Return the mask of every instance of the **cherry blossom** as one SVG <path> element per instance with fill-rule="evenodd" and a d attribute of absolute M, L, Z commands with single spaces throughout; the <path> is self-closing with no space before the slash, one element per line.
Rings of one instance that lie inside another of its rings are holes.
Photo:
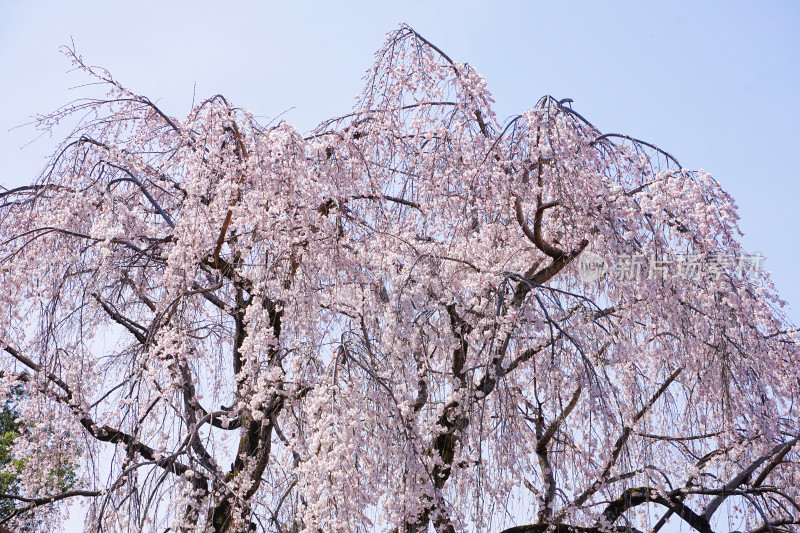
<path fill-rule="evenodd" d="M 671 516 L 702 533 L 729 530 L 718 518 L 724 505 L 735 530 L 758 532 L 798 531 L 800 498 L 797 333 L 787 321 L 768 274 L 739 275 L 728 266 L 711 275 L 606 275 L 584 282 L 575 264 L 588 251 L 612 263 L 619 258 L 743 257 L 735 203 L 708 173 L 684 169 L 670 153 L 626 135 L 603 133 L 573 108 L 571 100 L 543 97 L 531 109 L 500 123 L 485 81 L 470 65 L 459 63 L 405 25 L 377 52 L 353 111 L 303 134 L 286 122 L 264 125 L 220 95 L 202 102 L 179 120 L 72 52 L 75 65 L 108 88 L 107 99 L 76 102 L 40 120 L 43 129 L 71 115 L 84 117 L 34 185 L 0 192 L 0 394 L 22 384 L 21 418 L 28 429 L 15 443 L 15 456 L 27 458 L 16 512 L 3 523 L 9 529 L 57 521 L 70 501 L 88 501 L 86 531 L 476 531 L 537 532 L 658 531 Z M 79 466 L 80 484 L 64 493 L 44 475 L 66 460 Z"/>

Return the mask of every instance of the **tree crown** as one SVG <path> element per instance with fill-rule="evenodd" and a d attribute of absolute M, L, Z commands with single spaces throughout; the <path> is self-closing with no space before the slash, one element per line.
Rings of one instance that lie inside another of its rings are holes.
<path fill-rule="evenodd" d="M 353 113 L 323 123 L 305 137 L 285 122 L 263 125 L 221 96 L 210 97 L 181 121 L 73 54 L 76 65 L 108 86 L 108 98 L 76 102 L 42 119 L 44 128 L 75 113 L 85 116 L 36 184 L 0 193 L 0 338 L 3 391 L 24 382 L 27 394 L 19 413 L 30 431 L 15 441 L 16 454 L 36 454 L 20 476 L 20 504 L 5 523 L 28 524 L 74 497 L 90 497 L 89 530 L 335 530 L 452 531 L 464 529 L 522 531 L 596 532 L 638 527 L 650 503 L 663 509 L 656 531 L 672 515 L 707 533 L 722 502 L 737 502 L 730 512 L 754 532 L 796 528 L 799 509 L 796 459 L 798 385 L 796 334 L 787 324 L 768 276 L 740 246 L 735 204 L 709 174 L 683 169 L 672 154 L 622 134 L 603 134 L 565 101 L 546 96 L 523 114 L 499 124 L 483 77 L 404 25 L 379 50 Z M 64 449 L 82 452 L 81 488 L 35 484 L 30 471 L 63 463 Z"/>

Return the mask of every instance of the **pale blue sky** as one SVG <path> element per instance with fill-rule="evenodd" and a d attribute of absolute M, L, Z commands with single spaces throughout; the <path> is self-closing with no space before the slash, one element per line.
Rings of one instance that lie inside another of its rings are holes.
<path fill-rule="evenodd" d="M 168 113 L 183 117 L 191 105 L 195 81 L 198 99 L 218 93 L 266 118 L 281 114 L 304 131 L 326 118 L 347 112 L 361 86 L 361 78 L 387 33 L 406 21 L 458 61 L 471 63 L 486 77 L 501 118 L 526 110 L 543 94 L 574 98 L 576 108 L 603 131 L 627 133 L 652 142 L 676 155 L 685 167 L 709 170 L 740 204 L 746 249 L 767 255 L 766 268 L 773 272 L 780 293 L 794 306 L 795 323 L 800 315 L 800 285 L 798 281 L 800 210 L 795 206 L 800 189 L 794 159 L 800 143 L 800 3 L 791 1 L 751 2 L 443 2 L 234 2 L 223 8 L 221 2 L 113 2 L 107 1 L 31 2 L 0 0 L 0 99 L 0 156 L 4 162 L 0 183 L 9 186 L 27 183 L 37 174 L 59 139 L 45 137 L 20 150 L 36 134 L 29 128 L 7 130 L 88 92 L 68 89 L 87 80 L 66 72 L 70 66 L 57 49 L 72 39 L 88 62 L 108 68 L 121 82 L 159 102 Z"/>

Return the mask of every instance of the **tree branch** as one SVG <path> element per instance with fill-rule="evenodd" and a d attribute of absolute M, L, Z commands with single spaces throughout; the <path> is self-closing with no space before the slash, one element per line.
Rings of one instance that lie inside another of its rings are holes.
<path fill-rule="evenodd" d="M 622 496 L 608 505 L 596 527 L 601 527 L 605 524 L 612 524 L 627 510 L 644 503 L 657 503 L 666 507 L 677 515 L 693 528 L 701 533 L 714 533 L 707 518 L 697 514 L 681 502 L 675 499 L 663 497 L 657 490 L 648 487 L 638 487 L 625 489 Z"/>
<path fill-rule="evenodd" d="M 744 483 L 755 471 L 759 467 L 770 457 L 774 455 L 782 458 L 799 439 L 795 438 L 788 442 L 781 443 L 776 446 L 766 454 L 760 457 L 742 470 L 727 483 L 723 487 L 722 492 L 713 499 L 704 510 L 704 516 L 706 520 L 710 520 L 714 513 L 730 494 L 728 493 Z M 780 453 L 785 449 L 782 456 Z M 767 469 L 766 474 L 770 473 Z M 762 478 L 759 482 L 763 482 Z"/>
<path fill-rule="evenodd" d="M 629 424 L 624 426 L 622 433 L 616 442 L 612 450 L 612 456 L 606 464 L 598 480 L 596 481 L 574 500 L 570 507 L 579 507 L 589 499 L 592 495 L 596 493 L 606 480 L 612 468 L 616 463 L 621 452 L 632 432 L 632 428 L 644 415 L 647 411 L 666 390 L 669 386 L 678 376 L 684 368 L 680 367 L 674 371 L 670 375 L 654 394 L 650 398 L 635 415 Z"/>

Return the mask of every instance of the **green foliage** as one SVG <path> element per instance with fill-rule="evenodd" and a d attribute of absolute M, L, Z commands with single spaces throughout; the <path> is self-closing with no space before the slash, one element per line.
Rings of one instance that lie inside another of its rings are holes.
<path fill-rule="evenodd" d="M 0 494 L 10 494 L 17 495 L 19 490 L 17 477 L 23 465 L 16 461 L 12 463 L 11 450 L 14 440 L 20 435 L 21 423 L 17 418 L 17 413 L 14 403 L 10 400 L 5 402 L 0 413 Z M 5 518 L 15 509 L 15 500 L 8 498 L 0 498 L 0 519 Z"/>
<path fill-rule="evenodd" d="M 0 412 L 0 494 L 13 495 L 20 495 L 19 477 L 31 458 L 15 459 L 11 456 L 15 439 L 25 434 L 25 426 L 19 417 L 18 404 L 24 397 L 24 389 L 18 387 L 13 390 L 12 396 L 4 403 Z M 40 485 L 46 487 L 55 487 L 57 492 L 67 491 L 75 487 L 77 482 L 77 465 L 71 461 L 72 457 L 68 454 L 63 461 L 59 461 L 54 469 L 47 472 L 40 472 L 41 480 Z M 12 498 L 0 498 L 0 521 L 14 511 L 19 501 Z"/>

